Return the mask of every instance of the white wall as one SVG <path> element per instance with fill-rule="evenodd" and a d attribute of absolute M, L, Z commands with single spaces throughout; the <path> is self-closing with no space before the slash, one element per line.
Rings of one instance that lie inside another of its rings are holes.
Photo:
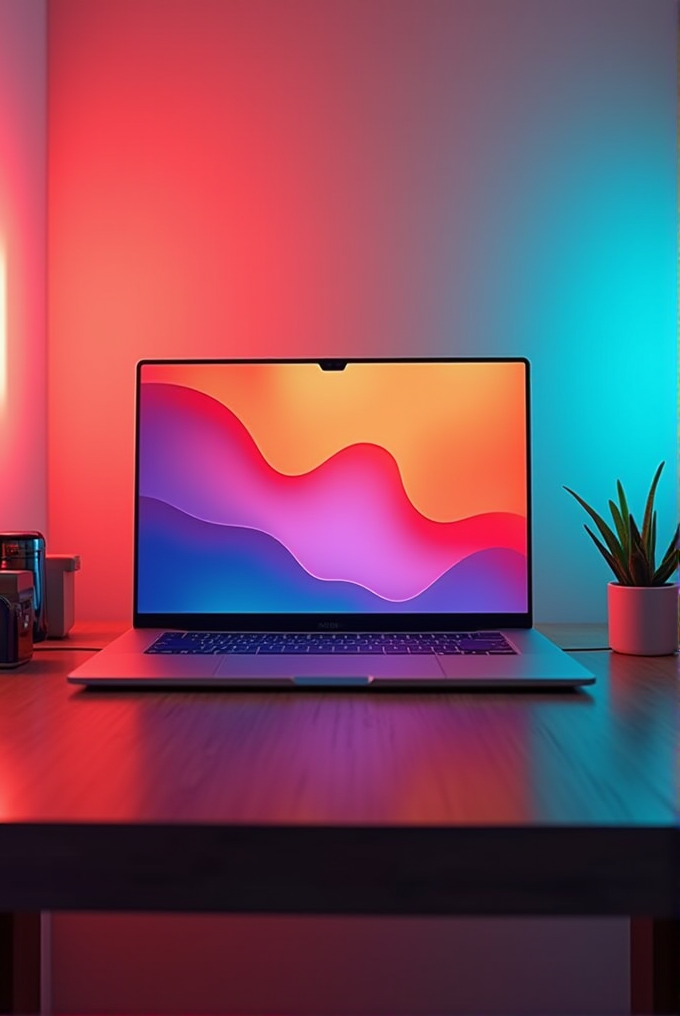
<path fill-rule="evenodd" d="M 660 531 L 670 536 L 677 516 L 676 485 L 676 0 L 50 0 L 50 527 L 61 549 L 82 553 L 81 609 L 94 619 L 131 617 L 134 363 L 146 356 L 292 356 L 527 355 L 533 362 L 535 614 L 538 621 L 604 621 L 609 572 L 582 529 L 586 516 L 561 488 L 566 483 L 604 510 L 620 476 L 636 509 L 660 460 L 669 463 L 659 491 Z"/>

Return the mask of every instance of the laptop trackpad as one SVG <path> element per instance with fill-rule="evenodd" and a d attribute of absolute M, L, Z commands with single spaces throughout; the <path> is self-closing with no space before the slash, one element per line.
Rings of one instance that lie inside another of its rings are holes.
<path fill-rule="evenodd" d="M 254 676 L 293 677 L 299 684 L 303 678 L 342 678 L 346 679 L 380 677 L 443 677 L 443 672 L 434 655 L 411 656 L 403 655 L 388 656 L 375 654 L 367 655 L 328 655 L 314 656 L 299 654 L 286 654 L 267 656 L 226 655 L 221 657 L 218 674 L 228 676 Z"/>

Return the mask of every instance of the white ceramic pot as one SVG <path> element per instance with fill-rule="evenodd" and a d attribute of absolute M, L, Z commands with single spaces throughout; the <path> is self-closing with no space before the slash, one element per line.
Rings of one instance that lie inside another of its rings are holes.
<path fill-rule="evenodd" d="M 613 651 L 625 654 L 654 656 L 672 654 L 678 651 L 678 584 L 645 587 L 625 586 L 611 581 L 608 585 L 608 609 L 609 643 Z"/>

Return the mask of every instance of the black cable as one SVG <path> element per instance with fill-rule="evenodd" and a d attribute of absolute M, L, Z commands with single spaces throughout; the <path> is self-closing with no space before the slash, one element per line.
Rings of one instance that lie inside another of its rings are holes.
<path fill-rule="evenodd" d="M 33 646 L 33 652 L 52 652 L 56 651 L 69 652 L 79 651 L 98 652 L 104 647 L 69 646 L 41 646 Z"/>
<path fill-rule="evenodd" d="M 610 647 L 606 646 L 598 646 L 596 647 L 561 647 L 563 651 L 568 653 L 579 652 L 607 652 L 611 651 Z"/>

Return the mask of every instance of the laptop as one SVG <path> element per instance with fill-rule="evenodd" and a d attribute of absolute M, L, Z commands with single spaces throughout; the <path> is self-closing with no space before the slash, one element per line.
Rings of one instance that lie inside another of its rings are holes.
<path fill-rule="evenodd" d="M 137 365 L 133 628 L 74 670 L 67 679 L 74 684 L 105 687 L 358 688 L 559 688 L 589 685 L 595 677 L 532 627 L 532 586 L 529 362 L 524 359 L 439 359 L 205 360 L 144 360 Z"/>

